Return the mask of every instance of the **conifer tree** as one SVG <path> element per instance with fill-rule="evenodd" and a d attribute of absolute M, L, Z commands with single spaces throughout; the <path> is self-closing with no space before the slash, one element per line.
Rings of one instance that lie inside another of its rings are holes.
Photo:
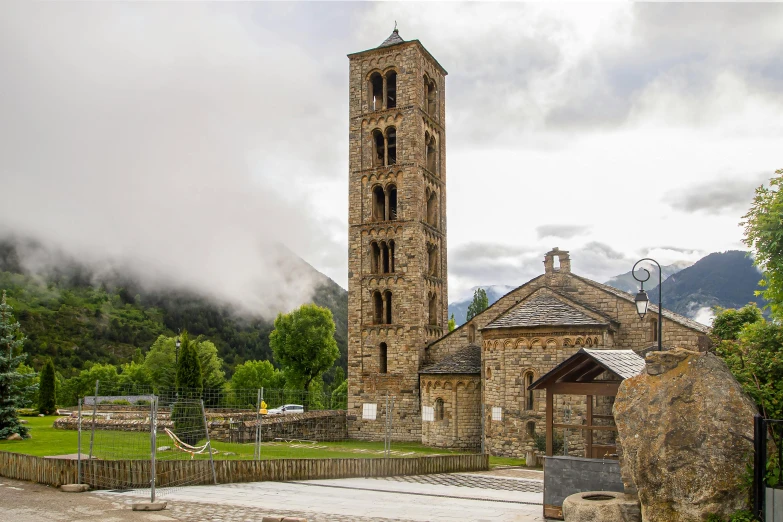
<path fill-rule="evenodd" d="M 21 353 L 21 348 L 25 338 L 21 335 L 19 323 L 14 321 L 11 306 L 7 304 L 4 290 L 0 302 L 0 440 L 6 439 L 13 434 L 17 434 L 23 437 L 29 437 L 27 428 L 19 422 L 17 410 L 25 393 L 31 390 L 21 385 L 25 376 L 19 372 L 19 367 L 26 358 L 26 354 Z"/>
<path fill-rule="evenodd" d="M 41 372 L 40 379 L 40 388 L 38 408 L 40 414 L 49 415 L 55 413 L 56 409 L 56 395 L 55 372 L 53 361 L 49 358 Z"/>
<path fill-rule="evenodd" d="M 174 431 L 181 440 L 188 444 L 193 445 L 206 435 L 200 404 L 203 381 L 202 370 L 195 343 L 191 342 L 186 331 L 182 331 L 181 340 L 181 348 L 176 371 L 176 385 L 178 393 L 178 400 L 172 409 L 171 417 L 174 423 Z"/>
<path fill-rule="evenodd" d="M 179 357 L 176 376 L 176 385 L 178 389 L 182 393 L 192 394 L 200 397 L 203 386 L 203 378 L 201 364 L 194 344 L 190 340 L 187 332 L 185 330 L 181 336 L 181 351 Z"/>

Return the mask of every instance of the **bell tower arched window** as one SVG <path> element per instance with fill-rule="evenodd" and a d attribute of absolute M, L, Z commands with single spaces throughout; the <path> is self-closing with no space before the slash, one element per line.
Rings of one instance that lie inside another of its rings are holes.
<path fill-rule="evenodd" d="M 376 274 L 380 274 L 381 260 L 381 248 L 377 242 L 372 242 L 370 251 L 371 259 L 371 273 Z"/>
<path fill-rule="evenodd" d="M 379 290 L 372 293 L 373 299 L 374 312 L 373 321 L 375 325 L 383 324 L 384 315 L 383 311 L 384 305 L 383 298 Z"/>
<path fill-rule="evenodd" d="M 428 249 L 428 276 L 438 277 L 438 248 L 434 245 L 430 245 Z"/>
<path fill-rule="evenodd" d="M 395 273 L 395 244 L 394 240 L 390 240 L 388 243 L 389 268 L 389 273 Z"/>
<path fill-rule="evenodd" d="M 396 71 L 387 71 L 385 78 L 386 98 L 386 108 L 388 109 L 396 107 L 397 93 L 396 95 L 397 85 L 397 75 Z"/>
<path fill-rule="evenodd" d="M 385 166 L 385 146 L 384 135 L 379 129 L 375 129 L 372 133 L 373 157 L 373 166 L 376 167 Z"/>
<path fill-rule="evenodd" d="M 381 110 L 383 106 L 383 85 L 384 83 L 383 78 L 380 73 L 376 72 L 370 76 L 369 85 L 369 104 L 370 110 Z"/>
<path fill-rule="evenodd" d="M 396 146 L 396 131 L 395 127 L 389 127 L 386 131 L 387 152 L 387 156 L 386 165 L 392 165 L 396 164 L 397 155 Z"/>
<path fill-rule="evenodd" d="M 393 324 L 392 319 L 392 292 L 387 290 L 384 294 L 385 316 L 385 324 Z"/>
<path fill-rule="evenodd" d="M 426 160 L 425 165 L 428 170 L 433 173 L 437 173 L 437 149 L 435 137 L 425 132 L 425 145 L 426 149 L 425 152 Z"/>
<path fill-rule="evenodd" d="M 426 220 L 428 224 L 438 229 L 438 199 L 437 194 L 433 191 L 429 191 L 427 198 Z"/>
<path fill-rule="evenodd" d="M 437 295 L 434 293 L 429 293 L 429 325 L 438 325 L 437 308 Z"/>
<path fill-rule="evenodd" d="M 390 220 L 396 220 L 398 215 L 397 192 L 397 188 L 394 184 L 390 184 L 387 188 L 389 213 L 388 218 Z"/>
<path fill-rule="evenodd" d="M 383 187 L 379 186 L 375 186 L 373 189 L 372 217 L 374 221 L 382 221 L 386 219 L 386 196 Z"/>

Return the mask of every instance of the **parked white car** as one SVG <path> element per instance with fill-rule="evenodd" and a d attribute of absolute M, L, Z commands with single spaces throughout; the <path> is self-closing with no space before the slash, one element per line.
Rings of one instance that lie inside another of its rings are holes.
<path fill-rule="evenodd" d="M 303 405 L 290 404 L 286 404 L 278 408 L 269 409 L 267 413 L 269 415 L 285 414 L 304 413 Z"/>

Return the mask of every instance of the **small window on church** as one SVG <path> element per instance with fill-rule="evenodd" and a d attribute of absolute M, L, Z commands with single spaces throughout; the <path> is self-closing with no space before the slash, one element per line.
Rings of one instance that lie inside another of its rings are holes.
<path fill-rule="evenodd" d="M 383 297 L 379 291 L 373 292 L 374 316 L 374 324 L 383 324 Z"/>
<path fill-rule="evenodd" d="M 427 217 L 426 219 L 428 224 L 438 229 L 438 202 L 437 195 L 434 191 L 429 193 L 427 200 Z"/>
<path fill-rule="evenodd" d="M 437 277 L 438 273 L 438 254 L 437 247 L 433 245 L 429 246 L 428 259 L 428 275 L 435 277 Z"/>
<path fill-rule="evenodd" d="M 487 366 L 485 374 L 485 378 L 488 380 L 490 380 L 492 376 L 492 372 L 490 367 L 488 366 Z"/>
<path fill-rule="evenodd" d="M 384 135 L 379 129 L 375 129 L 372 133 L 373 160 L 373 167 L 385 166 L 385 148 Z"/>
<path fill-rule="evenodd" d="M 390 272 L 389 249 L 388 245 L 384 242 L 381 243 L 382 265 L 382 273 L 386 274 Z"/>
<path fill-rule="evenodd" d="M 468 343 L 475 343 L 475 340 L 476 328 L 474 324 L 470 324 L 468 327 Z"/>
<path fill-rule="evenodd" d="M 369 104 L 371 110 L 382 110 L 383 90 L 383 79 L 379 72 L 371 75 L 369 83 Z"/>
<path fill-rule="evenodd" d="M 438 398 L 435 403 L 434 413 L 434 417 L 435 421 L 442 421 L 444 417 L 444 402 L 442 398 Z"/>
<path fill-rule="evenodd" d="M 386 200 L 384 191 L 381 186 L 377 186 L 373 188 L 373 197 L 372 216 L 374 221 L 381 221 L 385 220 L 386 204 Z"/>
<path fill-rule="evenodd" d="M 429 297 L 429 325 L 438 325 L 437 310 L 437 297 L 435 293 L 431 293 Z"/>
<path fill-rule="evenodd" d="M 533 421 L 529 421 L 526 425 L 526 430 L 528 437 L 533 438 L 535 438 L 536 434 L 536 423 Z"/>
<path fill-rule="evenodd" d="M 525 410 L 534 410 L 534 394 L 533 390 L 527 389 L 533 384 L 534 376 L 533 372 L 526 372 L 523 380 L 525 388 Z"/>
<path fill-rule="evenodd" d="M 380 343 L 379 348 L 379 373 L 383 373 L 383 374 L 387 373 L 387 343 Z"/>
<path fill-rule="evenodd" d="M 392 295 L 391 291 L 387 291 L 384 293 L 385 315 L 385 324 L 392 324 Z"/>
<path fill-rule="evenodd" d="M 651 318 L 649 322 L 650 322 L 651 331 L 650 334 L 650 341 L 653 342 L 657 342 L 658 340 L 658 320 L 654 318 Z"/>
<path fill-rule="evenodd" d="M 395 244 L 394 240 L 390 240 L 388 244 L 389 258 L 390 273 L 395 273 Z"/>
<path fill-rule="evenodd" d="M 437 97 L 437 91 L 436 86 L 434 81 L 429 81 L 426 86 L 427 94 L 427 110 L 428 114 L 432 117 L 436 117 L 437 107 L 436 103 Z"/>
<path fill-rule="evenodd" d="M 387 148 L 387 158 L 386 165 L 392 165 L 396 164 L 396 129 L 393 127 L 389 127 L 386 132 Z"/>
<path fill-rule="evenodd" d="M 386 108 L 395 108 L 397 99 L 396 92 L 396 87 L 397 73 L 394 71 L 389 71 L 386 75 L 386 89 L 387 97 Z"/>

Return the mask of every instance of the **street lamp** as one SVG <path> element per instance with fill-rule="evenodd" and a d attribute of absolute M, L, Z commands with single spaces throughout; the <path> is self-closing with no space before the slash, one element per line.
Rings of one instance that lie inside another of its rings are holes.
<path fill-rule="evenodd" d="M 175 343 L 175 366 L 178 366 L 178 352 L 180 348 L 181 344 L 180 337 L 180 332 L 178 328 L 178 334 Z"/>
<path fill-rule="evenodd" d="M 660 264 L 656 261 L 650 258 L 643 258 L 635 263 L 631 272 L 634 279 L 641 283 L 641 287 L 635 298 L 635 303 L 639 317 L 642 321 L 648 310 L 649 304 L 649 298 L 647 292 L 643 289 L 644 282 L 648 281 L 651 275 L 649 271 L 643 267 L 640 269 L 646 272 L 646 278 L 640 279 L 636 274 L 636 269 L 638 264 L 644 261 L 649 261 L 654 263 L 658 266 L 659 276 L 659 286 L 658 284 L 659 293 L 658 308 L 659 306 L 657 339 L 658 343 L 658 351 L 662 351 L 662 322 L 663 317 L 662 313 L 663 309 L 662 304 L 662 272 Z"/>

